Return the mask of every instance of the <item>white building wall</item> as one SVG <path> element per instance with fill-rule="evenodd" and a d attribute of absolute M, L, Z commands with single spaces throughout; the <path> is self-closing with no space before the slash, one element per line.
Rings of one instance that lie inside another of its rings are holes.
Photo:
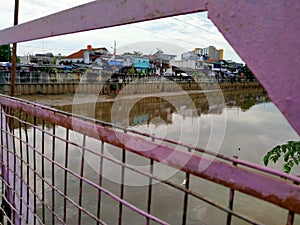
<path fill-rule="evenodd" d="M 30 63 L 30 56 L 21 56 L 19 57 L 20 61 L 21 64 L 25 64 Z"/>
<path fill-rule="evenodd" d="M 86 50 L 85 52 L 84 50 L 84 62 L 85 64 L 89 64 L 90 62 L 90 56 L 89 58 L 90 51 Z"/>
<path fill-rule="evenodd" d="M 79 61 L 81 63 L 83 59 L 84 58 L 70 58 L 72 59 L 68 58 L 64 58 L 62 59 L 57 59 L 56 61 L 56 65 L 60 65 L 58 64 L 62 61 L 66 62 L 70 62 L 77 63 Z"/>
<path fill-rule="evenodd" d="M 190 52 L 186 52 L 182 53 L 181 58 L 181 60 L 195 60 L 197 56 L 196 55 L 193 51 L 188 51 Z"/>
<path fill-rule="evenodd" d="M 95 62 L 97 65 L 101 65 L 101 58 L 100 57 L 96 59 Z"/>
<path fill-rule="evenodd" d="M 181 67 L 195 68 L 195 62 L 197 61 L 193 60 L 171 60 L 170 63 L 172 66 Z"/>

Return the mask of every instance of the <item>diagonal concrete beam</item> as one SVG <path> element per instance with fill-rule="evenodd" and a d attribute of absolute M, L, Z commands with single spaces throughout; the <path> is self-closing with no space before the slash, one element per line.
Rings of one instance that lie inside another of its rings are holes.
<path fill-rule="evenodd" d="M 300 28 L 299 24 L 300 18 L 300 0 L 294 0 L 285 1 L 279 0 L 214 0 L 209 2 L 208 7 L 208 16 L 214 23 L 227 40 L 249 67 L 267 91 L 269 96 L 285 116 L 296 131 L 300 134 L 300 76 L 299 72 L 300 58 Z"/>
<path fill-rule="evenodd" d="M 109 27 L 161 18 L 176 15 L 204 11 L 206 11 L 206 1 L 192 0 L 186 0 L 182 1 L 174 0 L 119 0 L 115 1 L 109 0 L 98 0 L 83 5 L 66 10 L 28 22 L 0 31 L 0 45 L 18 42 L 21 42 L 72 33 Z"/>

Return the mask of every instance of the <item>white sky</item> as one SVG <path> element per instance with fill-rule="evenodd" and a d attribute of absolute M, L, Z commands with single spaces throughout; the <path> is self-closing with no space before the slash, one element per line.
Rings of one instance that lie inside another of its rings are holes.
<path fill-rule="evenodd" d="M 63 55 L 68 55 L 81 49 L 85 48 L 89 44 L 95 47 L 106 47 L 109 51 L 113 52 L 114 39 L 117 44 L 117 55 L 125 52 L 140 51 L 146 54 L 154 54 L 159 48 L 166 53 L 175 54 L 179 57 L 182 52 L 192 50 L 196 47 L 204 48 L 211 45 L 219 49 L 224 49 L 224 59 L 230 59 L 238 62 L 242 61 L 215 26 L 207 17 L 207 13 L 196 13 L 194 14 L 184 15 L 156 20 L 109 28 L 43 39 L 18 44 L 18 56 L 24 56 L 29 54 L 44 53 L 51 52 L 55 55 L 59 53 Z M 61 0 L 57 1 L 51 0 L 20 0 L 19 17 L 19 24 L 76 6 L 90 2 L 92 0 Z M 4 29 L 13 25 L 14 11 L 14 1 L 0 0 L 0 13 L 1 17 L 0 24 L 0 29 Z"/>

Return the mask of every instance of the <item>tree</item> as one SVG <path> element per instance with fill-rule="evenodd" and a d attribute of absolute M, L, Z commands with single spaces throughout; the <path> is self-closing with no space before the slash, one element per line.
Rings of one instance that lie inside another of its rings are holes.
<path fill-rule="evenodd" d="M 241 73 L 245 73 L 244 74 L 246 78 L 251 80 L 255 79 L 255 76 L 252 72 L 248 67 L 246 64 L 242 67 L 241 68 Z"/>
<path fill-rule="evenodd" d="M 52 58 L 50 63 L 52 64 L 56 64 L 56 60 L 60 60 L 59 61 L 65 57 L 60 54 L 62 53 L 57 53 L 59 54 L 52 57 L 54 58 Z M 60 63 L 61 65 L 61 62 Z"/>
<path fill-rule="evenodd" d="M 128 72 L 128 73 L 132 75 L 135 74 L 135 70 L 134 67 L 131 67 Z"/>
<path fill-rule="evenodd" d="M 139 51 L 134 51 L 134 53 L 133 51 L 134 55 L 141 56 L 143 55 L 143 53 Z"/>
<path fill-rule="evenodd" d="M 271 150 L 265 155 L 263 160 L 265 165 L 267 166 L 270 160 L 271 161 L 275 163 L 279 160 L 279 158 L 283 157 L 284 162 L 283 167 L 283 171 L 287 173 L 290 173 L 294 165 L 299 165 L 300 161 L 300 141 L 288 141 L 287 144 L 279 145 L 278 145 Z"/>
<path fill-rule="evenodd" d="M 134 51 L 132 52 L 124 52 L 123 55 L 130 55 L 143 56 L 143 53 L 139 51 Z"/>
<path fill-rule="evenodd" d="M 0 46 L 0 62 L 11 62 L 11 49 L 10 45 L 4 45 Z"/>
<path fill-rule="evenodd" d="M 164 53 L 164 51 L 158 48 L 156 48 L 157 50 L 157 52 L 155 53 L 162 54 Z"/>

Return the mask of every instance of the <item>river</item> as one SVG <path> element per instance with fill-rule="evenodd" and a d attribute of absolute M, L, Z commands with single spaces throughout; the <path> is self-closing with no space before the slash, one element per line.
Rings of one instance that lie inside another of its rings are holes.
<path fill-rule="evenodd" d="M 299 137 L 275 105 L 271 102 L 263 89 L 246 90 L 231 90 L 225 91 L 221 94 L 212 92 L 208 94 L 199 93 L 172 95 L 160 97 L 150 95 L 141 97 L 131 96 L 103 102 L 67 105 L 56 107 L 62 110 L 74 113 L 123 126 L 131 129 L 153 134 L 159 137 L 167 138 L 206 149 L 242 159 L 258 164 L 263 165 L 263 156 L 276 145 L 285 143 L 289 140 L 299 140 Z M 277 225 L 286 223 L 287 211 L 236 192 L 235 203 L 235 209 L 265 224 Z M 182 196 L 175 191 L 167 188 L 160 184 L 155 184 L 153 188 L 153 214 L 163 218 L 171 224 L 181 224 L 182 204 L 178 204 L 178 196 L 182 202 Z M 204 203 L 200 203 L 190 198 L 187 224 L 207 224 L 211 225 L 225 224 L 226 214 Z M 226 206 L 228 199 L 228 190 L 223 189 L 216 185 L 206 181 L 191 178 L 191 189 L 200 189 L 201 193 Z M 142 185 L 135 184 L 126 186 L 127 198 L 144 208 L 146 203 L 145 198 L 148 189 Z M 103 198 L 105 205 L 103 215 L 107 224 L 116 224 L 118 204 L 109 203 L 107 198 Z M 124 224 L 139 224 L 144 223 L 144 219 L 130 213 L 124 214 Z M 119 189 L 114 180 L 114 172 L 108 170 L 107 175 L 109 179 L 104 184 L 117 194 Z M 91 210 L 95 210 L 96 206 L 90 203 L 95 197 L 96 193 L 90 192 L 82 202 Z M 180 184 L 184 177 L 183 173 L 174 173 L 174 176 L 168 178 Z M 72 188 L 72 183 L 78 184 L 70 177 L 70 190 L 68 194 L 76 198 L 78 190 Z M 74 223 L 77 212 L 69 208 L 69 224 Z M 234 218 L 232 224 L 248 224 Z M 271 168 L 281 169 L 280 164 L 270 164 Z M 300 168 L 295 168 L 292 173 L 300 175 Z M 64 180 L 59 179 L 55 182 L 60 186 Z M 61 211 L 63 206 L 59 204 L 56 209 Z M 89 177 L 96 176 L 91 169 Z M 300 219 L 296 217 L 295 225 Z M 72 162 L 76 167 L 76 161 Z M 84 224 L 90 224 L 87 220 Z M 74 154 L 74 158 L 79 156 Z"/>
<path fill-rule="evenodd" d="M 262 164 L 262 158 L 266 152 L 278 144 L 282 144 L 289 140 L 298 140 L 299 137 L 278 109 L 269 99 L 265 91 L 260 89 L 240 90 L 239 91 L 231 90 L 222 92 L 224 99 L 220 99 L 219 93 L 215 97 L 217 100 L 210 101 L 206 99 L 212 95 L 195 94 L 183 95 L 173 95 L 165 97 L 147 96 L 136 98 L 132 96 L 128 98 L 117 99 L 103 102 L 72 105 L 57 106 L 56 108 L 64 111 L 71 112 L 103 121 L 110 122 L 121 126 L 175 140 L 188 144 L 195 144 L 195 138 L 198 147 L 214 151 L 216 146 L 210 143 L 214 136 L 222 138 L 222 140 L 213 140 L 217 142 L 218 152 L 232 156 L 237 156 L 242 159 L 258 164 Z M 224 134 L 218 134 L 217 131 L 222 131 Z"/>
<path fill-rule="evenodd" d="M 91 104 L 72 105 L 60 107 L 60 109 L 105 121 L 110 122 L 136 130 L 171 139 L 227 155 L 234 156 L 263 166 L 263 156 L 276 145 L 285 143 L 289 140 L 299 140 L 299 137 L 275 105 L 271 102 L 263 89 L 248 90 L 231 90 L 223 92 L 224 100 L 218 96 L 213 96 L 214 100 L 207 100 L 211 95 L 196 94 L 168 97 L 159 97 L 151 96 L 139 98 L 120 99 L 113 101 Z M 285 224 L 286 212 L 270 205 L 237 193 L 238 204 L 238 211 L 244 212 L 266 224 Z M 223 224 L 225 215 L 206 205 L 199 205 L 192 209 L 197 213 L 190 215 L 190 223 L 195 224 Z M 199 182 L 197 188 L 201 188 L 206 195 L 218 201 L 224 198 L 225 193 L 216 187 L 208 185 L 207 182 Z M 280 161 L 277 165 L 271 163 L 269 166 L 276 169 L 281 169 Z M 295 168 L 292 173 L 300 175 L 300 168 Z M 173 224 L 180 223 L 172 216 L 170 220 Z M 159 211 L 168 214 L 167 210 L 159 207 Z M 236 220 L 233 224 L 244 224 L 243 222 Z M 173 205 L 171 200 L 169 204 Z"/>

